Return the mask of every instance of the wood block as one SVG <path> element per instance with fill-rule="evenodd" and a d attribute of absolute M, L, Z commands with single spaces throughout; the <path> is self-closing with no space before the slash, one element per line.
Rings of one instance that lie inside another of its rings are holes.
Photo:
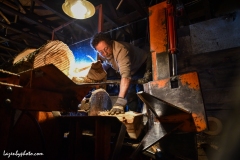
<path fill-rule="evenodd" d="M 124 114 L 112 115 L 108 115 L 109 112 L 105 111 L 107 112 L 103 111 L 105 112 L 101 112 L 97 115 L 102 116 L 113 116 L 117 117 L 120 121 L 124 123 L 127 129 L 127 132 L 130 138 L 135 139 L 137 139 L 141 132 L 143 128 L 143 115 L 142 113 L 132 112 L 134 111 L 125 112 Z"/>

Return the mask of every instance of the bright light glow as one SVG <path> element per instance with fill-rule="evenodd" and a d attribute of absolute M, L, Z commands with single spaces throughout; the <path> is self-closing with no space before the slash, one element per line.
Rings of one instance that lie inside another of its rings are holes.
<path fill-rule="evenodd" d="M 81 1 L 75 1 L 77 2 L 73 5 L 71 7 L 72 14 L 77 17 L 84 17 L 88 10 L 87 10 L 86 6 L 83 5 Z"/>
<path fill-rule="evenodd" d="M 92 3 L 89 2 L 85 0 L 65 0 L 65 3 L 63 3 L 62 8 L 64 12 L 64 13 L 73 18 L 78 19 L 85 19 L 91 17 L 95 14 L 95 8 Z"/>
<path fill-rule="evenodd" d="M 75 68 L 72 74 L 73 77 L 86 77 L 91 67 L 91 63 L 89 63 L 85 62 L 85 63 L 83 62 L 81 63 L 75 63 Z"/>
<path fill-rule="evenodd" d="M 73 45 L 71 45 L 69 46 L 74 55 L 75 59 L 75 61 L 71 75 L 73 76 L 71 77 L 86 77 L 86 76 L 88 73 L 91 65 L 93 61 L 96 62 L 97 60 L 97 53 L 92 48 L 90 45 L 90 39 L 87 40 Z"/>

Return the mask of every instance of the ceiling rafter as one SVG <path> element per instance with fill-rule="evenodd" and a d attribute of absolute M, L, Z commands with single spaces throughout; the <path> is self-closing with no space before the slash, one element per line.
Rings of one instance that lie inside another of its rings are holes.
<path fill-rule="evenodd" d="M 37 26 L 44 28 L 44 30 L 48 32 L 49 34 L 48 38 L 49 37 L 50 37 L 51 32 L 52 34 L 53 29 L 54 28 L 50 27 L 51 26 L 53 26 L 51 22 L 39 17 L 39 16 L 26 10 L 26 12 L 29 14 L 23 14 L 20 12 L 6 5 L 0 3 L 0 8 L 4 10 L 5 12 L 9 12 L 10 14 L 14 14 L 19 16 L 19 17 L 23 18 L 28 21 L 34 23 L 32 24 L 37 24 Z M 60 36 L 62 38 L 65 36 L 59 33 L 57 33 L 59 37 Z M 41 19 L 42 23 L 38 21 L 40 20 L 38 19 Z M 43 34 L 45 33 L 40 33 Z M 48 25 L 50 24 L 50 26 Z"/>
<path fill-rule="evenodd" d="M 25 19 L 26 19 L 26 20 L 38 25 L 39 26 L 43 27 L 44 29 L 48 31 L 49 32 L 47 33 L 52 33 L 52 29 L 43 24 L 39 22 L 37 16 L 35 16 L 32 14 L 28 14 L 28 16 L 24 14 L 20 13 L 22 12 L 17 11 L 6 5 L 0 3 L 0 8 L 7 12 L 10 12 L 10 14 L 15 14 Z M 38 30 L 34 29 L 36 34 L 39 35 L 41 35 L 40 34 L 44 36 L 45 35 L 45 37 L 49 37 L 49 38 L 43 40 L 45 40 L 50 39 L 51 35 L 49 34 L 48 36 L 44 34 L 46 33 L 40 33 Z M 27 28 L 27 27 L 31 29 L 29 30 L 33 30 L 33 28 L 29 26 L 33 26 L 31 25 L 27 24 L 29 25 L 24 26 Z M 60 33 L 56 33 L 61 36 L 61 38 L 65 36 L 60 34 Z M 38 36 L 40 37 L 42 36 Z"/>
<path fill-rule="evenodd" d="M 4 39 L 2 40 L 7 41 L 17 45 L 24 48 L 25 47 L 27 47 L 27 45 L 22 43 L 17 42 L 5 37 L 1 36 L 0 35 L 0 39 Z"/>
<path fill-rule="evenodd" d="M 70 21 L 71 19 L 64 15 L 63 15 L 54 9 L 50 7 L 41 1 L 39 0 L 34 0 L 34 1 L 48 10 L 49 10 L 56 14 L 63 19 L 67 21 Z M 92 35 L 91 32 L 90 33 L 87 29 L 76 23 L 71 23 L 75 25 L 82 30 L 90 35 Z"/>
<path fill-rule="evenodd" d="M 124 23 L 132 22 L 138 19 L 142 18 L 138 11 L 133 11 L 135 12 L 129 13 L 129 14 L 118 19 L 119 22 Z"/>
<path fill-rule="evenodd" d="M 31 0 L 30 11 L 32 14 L 34 12 L 35 6 L 35 1 Z"/>
<path fill-rule="evenodd" d="M 110 0 L 108 4 L 109 7 L 111 12 L 114 19 L 117 19 L 118 17 L 116 10 L 113 6 L 112 0 Z"/>
<path fill-rule="evenodd" d="M 19 1 L 20 0 L 14 0 L 15 4 L 17 5 L 21 12 L 22 11 L 25 15 L 26 13 L 26 11 L 25 10 Z"/>
<path fill-rule="evenodd" d="M 7 24 L 11 24 L 11 23 L 5 15 L 3 14 L 1 10 L 0 9 L 0 14 L 4 20 L 5 20 Z"/>
<path fill-rule="evenodd" d="M 0 57 L 2 58 L 3 57 L 11 58 L 13 57 L 4 53 L 0 53 Z"/>
<path fill-rule="evenodd" d="M 11 14 L 14 14 L 20 16 L 22 18 L 26 19 L 26 20 L 31 22 L 32 23 L 36 24 L 42 27 L 50 33 L 52 32 L 52 29 L 43 24 L 39 22 L 38 22 L 36 17 L 34 18 L 35 17 L 30 18 L 30 16 L 25 14 L 23 14 L 20 12 L 16 10 L 15 10 L 8 6 L 1 3 L 0 2 L 0 6 L 1 10 L 2 10 Z"/>
<path fill-rule="evenodd" d="M 128 3 L 132 6 L 140 13 L 142 17 L 147 17 L 148 15 L 146 11 L 139 3 L 139 1 L 133 0 L 127 0 Z"/>
<path fill-rule="evenodd" d="M 38 37 L 28 33 L 21 31 L 18 29 L 16 29 L 16 28 L 2 22 L 0 22 L 0 26 L 1 25 L 15 32 L 20 33 L 30 38 L 34 39 L 39 42 L 42 43 L 43 43 L 45 42 L 46 41 Z"/>
<path fill-rule="evenodd" d="M 19 53 L 19 51 L 5 46 L 4 45 L 0 45 L 0 48 L 8 50 L 12 52 Z"/>
<path fill-rule="evenodd" d="M 104 19 L 105 19 L 116 27 L 120 27 L 119 26 L 116 22 L 113 22 L 115 21 L 109 18 L 109 17 L 104 14 Z M 118 29 L 124 34 L 129 34 L 122 28 Z"/>
<path fill-rule="evenodd" d="M 10 1 L 5 1 L 7 0 L 1 2 L 5 4 L 8 6 L 16 10 L 19 10 L 18 6 L 15 6 L 17 5 L 13 2 L 9 0 Z"/>

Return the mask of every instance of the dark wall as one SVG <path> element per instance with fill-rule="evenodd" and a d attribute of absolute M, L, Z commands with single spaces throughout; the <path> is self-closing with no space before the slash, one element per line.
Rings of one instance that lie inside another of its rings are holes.
<path fill-rule="evenodd" d="M 239 112 L 239 101 L 240 97 L 239 93 L 240 83 L 240 47 L 234 47 L 236 48 L 231 48 L 212 52 L 196 54 L 190 52 L 187 54 L 180 53 L 182 52 L 177 53 L 178 61 L 178 74 L 194 71 L 198 72 L 204 104 L 207 117 L 213 117 L 219 119 L 222 125 L 221 132 L 215 134 L 215 133 L 209 135 L 208 132 L 203 132 L 198 135 L 198 145 L 202 147 L 202 148 L 208 156 L 209 159 L 220 159 L 239 156 L 239 153 L 235 152 L 236 147 L 236 143 L 238 143 L 239 129 L 239 115 L 235 114 Z M 209 123 L 209 130 L 216 131 L 220 124 Z M 188 46 L 179 46 L 181 49 Z M 222 157 L 218 156 L 221 155 Z"/>

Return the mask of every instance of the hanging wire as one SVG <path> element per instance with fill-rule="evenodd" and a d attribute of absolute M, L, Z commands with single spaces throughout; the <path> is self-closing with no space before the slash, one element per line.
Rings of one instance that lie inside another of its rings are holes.
<path fill-rule="evenodd" d="M 130 25 L 141 21 L 144 20 L 148 19 L 147 18 L 146 16 L 145 18 L 138 20 L 128 24 L 118 27 L 108 31 L 104 32 L 105 33 L 114 32 L 112 31 L 118 30 L 122 28 Z M 92 38 L 90 37 L 91 38 L 87 38 L 83 40 L 77 42 L 70 45 L 69 46 L 69 47 L 77 44 L 88 40 Z"/>

